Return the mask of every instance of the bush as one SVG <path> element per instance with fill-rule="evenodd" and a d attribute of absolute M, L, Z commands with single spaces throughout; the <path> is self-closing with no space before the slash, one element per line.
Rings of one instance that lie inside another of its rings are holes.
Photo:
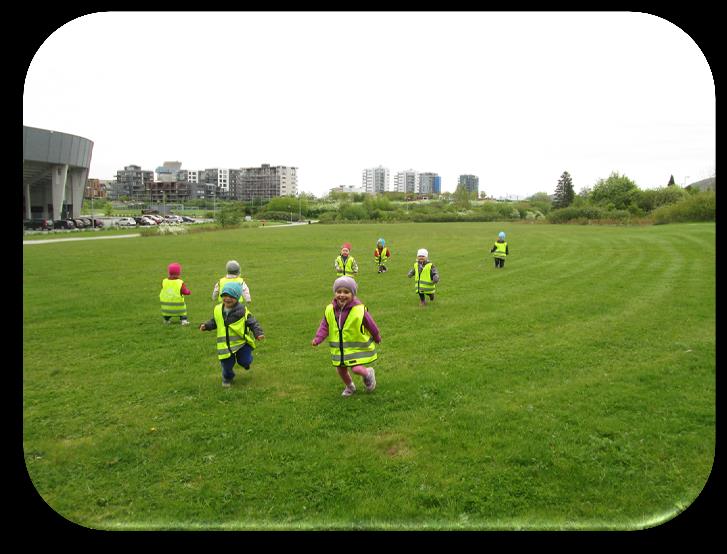
<path fill-rule="evenodd" d="M 652 216 L 655 224 L 661 224 L 681 222 L 689 222 L 712 221 L 716 221 L 716 192 L 710 191 L 687 196 L 680 201 L 676 203 L 660 207 L 652 212 Z"/>

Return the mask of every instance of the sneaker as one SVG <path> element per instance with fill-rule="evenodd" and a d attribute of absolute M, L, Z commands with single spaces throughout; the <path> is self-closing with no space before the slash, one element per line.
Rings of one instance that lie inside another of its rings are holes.
<path fill-rule="evenodd" d="M 170 325 L 171 323 L 171 321 L 169 320 L 164 320 L 164 324 L 166 325 Z"/>
<path fill-rule="evenodd" d="M 224 379 L 222 381 L 222 387 L 228 388 L 231 387 L 233 381 Z"/>
<path fill-rule="evenodd" d="M 369 368 L 369 373 L 363 380 L 367 391 L 371 392 L 375 389 L 376 385 L 375 372 L 373 368 Z"/>
<path fill-rule="evenodd" d="M 181 325 L 189 325 L 189 321 L 185 319 L 186 320 L 181 320 Z"/>
<path fill-rule="evenodd" d="M 351 396 L 355 393 L 356 389 L 355 384 L 351 383 L 351 384 L 346 386 L 342 393 L 342 396 L 347 397 Z"/>

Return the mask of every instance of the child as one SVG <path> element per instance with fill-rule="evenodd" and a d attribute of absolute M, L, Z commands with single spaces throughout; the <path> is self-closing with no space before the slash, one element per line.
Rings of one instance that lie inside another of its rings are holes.
<path fill-rule="evenodd" d="M 382 342 L 379 330 L 364 304 L 356 297 L 357 285 L 354 279 L 347 276 L 336 278 L 333 285 L 334 297 L 331 304 L 327 305 L 318 329 L 311 345 L 316 346 L 328 338 L 332 362 L 345 385 L 342 396 L 349 397 L 357 390 L 348 371 L 349 366 L 353 372 L 362 376 L 366 391 L 372 391 L 376 388 L 375 370 L 364 365 L 378 359 L 375 344 Z"/>
<path fill-rule="evenodd" d="M 508 243 L 505 240 L 505 234 L 502 230 L 498 235 L 498 240 L 494 244 L 490 252 L 493 253 L 495 268 L 504 268 L 505 259 L 509 253 Z"/>
<path fill-rule="evenodd" d="M 181 325 L 188 325 L 187 310 L 184 296 L 190 295 L 191 291 L 187 288 L 181 278 L 181 265 L 178 263 L 171 263 L 168 267 L 168 278 L 163 279 L 162 284 L 162 288 L 159 295 L 161 306 L 161 311 L 164 321 L 167 325 L 171 323 L 171 317 L 179 316 Z"/>
<path fill-rule="evenodd" d="M 250 303 L 251 299 L 249 289 L 243 278 L 240 275 L 240 264 L 235 260 L 229 260 L 226 265 L 226 276 L 219 279 L 212 292 L 212 300 L 221 303 L 222 299 L 220 293 L 226 283 L 232 281 L 240 283 L 242 288 L 242 295 L 246 303 Z"/>
<path fill-rule="evenodd" d="M 334 266 L 338 277 L 339 276 L 356 276 L 358 272 L 358 265 L 354 258 L 350 255 L 351 245 L 350 243 L 343 243 L 340 255 L 335 259 Z"/>
<path fill-rule="evenodd" d="M 390 249 L 387 247 L 385 247 L 385 240 L 382 238 L 378 238 L 376 246 L 374 253 L 374 258 L 378 266 L 378 273 L 382 273 L 387 271 L 385 263 L 387 263 L 391 255 Z"/>
<path fill-rule="evenodd" d="M 428 258 L 428 251 L 423 248 L 418 250 L 417 255 L 417 259 L 414 263 L 413 269 L 408 272 L 408 277 L 415 277 L 415 291 L 419 294 L 421 307 L 425 307 L 425 295 L 429 296 L 431 302 L 434 302 L 434 295 L 439 278 L 438 270 Z"/>
<path fill-rule="evenodd" d="M 253 360 L 252 350 L 256 348 L 256 341 L 265 339 L 261 326 L 243 303 L 238 301 L 242 294 L 242 288 L 239 283 L 232 281 L 224 285 L 221 292 L 222 303 L 215 305 L 212 319 L 200 325 L 199 330 L 204 331 L 217 329 L 217 352 L 222 368 L 222 387 L 230 387 L 235 376 L 234 369 L 236 362 L 248 371 Z"/>

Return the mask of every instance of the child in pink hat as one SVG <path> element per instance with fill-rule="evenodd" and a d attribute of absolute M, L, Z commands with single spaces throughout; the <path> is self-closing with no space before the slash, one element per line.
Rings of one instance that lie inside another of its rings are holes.
<path fill-rule="evenodd" d="M 162 288 L 159 295 L 161 306 L 161 311 L 165 324 L 171 324 L 171 317 L 179 317 L 181 325 L 188 325 L 187 309 L 184 296 L 191 295 L 191 291 L 186 286 L 181 277 L 181 265 L 175 262 L 168 265 L 168 277 L 162 280 Z"/>
<path fill-rule="evenodd" d="M 365 305 L 356 297 L 357 285 L 354 279 L 347 276 L 336 278 L 333 287 L 334 297 L 331 303 L 326 306 L 322 320 L 311 344 L 315 347 L 325 340 L 329 341 L 331 360 L 345 386 L 341 396 L 348 397 L 354 394 L 356 388 L 348 369 L 361 376 L 367 392 L 373 391 L 376 386 L 375 372 L 373 368 L 364 366 L 378 358 L 375 344 L 380 344 L 381 336 L 377 326 Z"/>
<path fill-rule="evenodd" d="M 350 253 L 351 251 L 351 244 L 347 242 L 342 245 L 340 254 L 336 259 L 334 263 L 334 267 L 338 276 L 350 276 L 355 277 L 358 272 L 358 266 L 356 261 Z"/>

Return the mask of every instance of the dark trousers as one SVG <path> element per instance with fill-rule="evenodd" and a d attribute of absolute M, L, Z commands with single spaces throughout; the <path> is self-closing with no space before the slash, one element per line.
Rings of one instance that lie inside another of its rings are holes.
<path fill-rule="evenodd" d="M 253 360 L 252 351 L 252 347 L 248 344 L 246 344 L 230 356 L 220 360 L 222 371 L 222 376 L 224 380 L 229 381 L 235 377 L 235 373 L 233 369 L 236 363 L 240 365 L 246 369 L 250 369 L 250 366 Z"/>
<path fill-rule="evenodd" d="M 418 293 L 420 298 L 421 303 L 425 302 L 425 293 Z M 434 294 L 427 294 L 428 297 L 429 295 L 430 301 L 432 301 L 434 300 Z"/>
<path fill-rule="evenodd" d="M 503 268 L 505 263 L 505 259 L 503 258 L 494 258 L 495 266 L 495 268 Z"/>
<path fill-rule="evenodd" d="M 174 316 L 163 316 L 163 319 L 167 321 L 168 321 Z M 179 316 L 180 320 L 181 321 L 189 319 L 186 317 L 188 316 Z M 174 317 L 176 317 L 175 315 Z"/>

